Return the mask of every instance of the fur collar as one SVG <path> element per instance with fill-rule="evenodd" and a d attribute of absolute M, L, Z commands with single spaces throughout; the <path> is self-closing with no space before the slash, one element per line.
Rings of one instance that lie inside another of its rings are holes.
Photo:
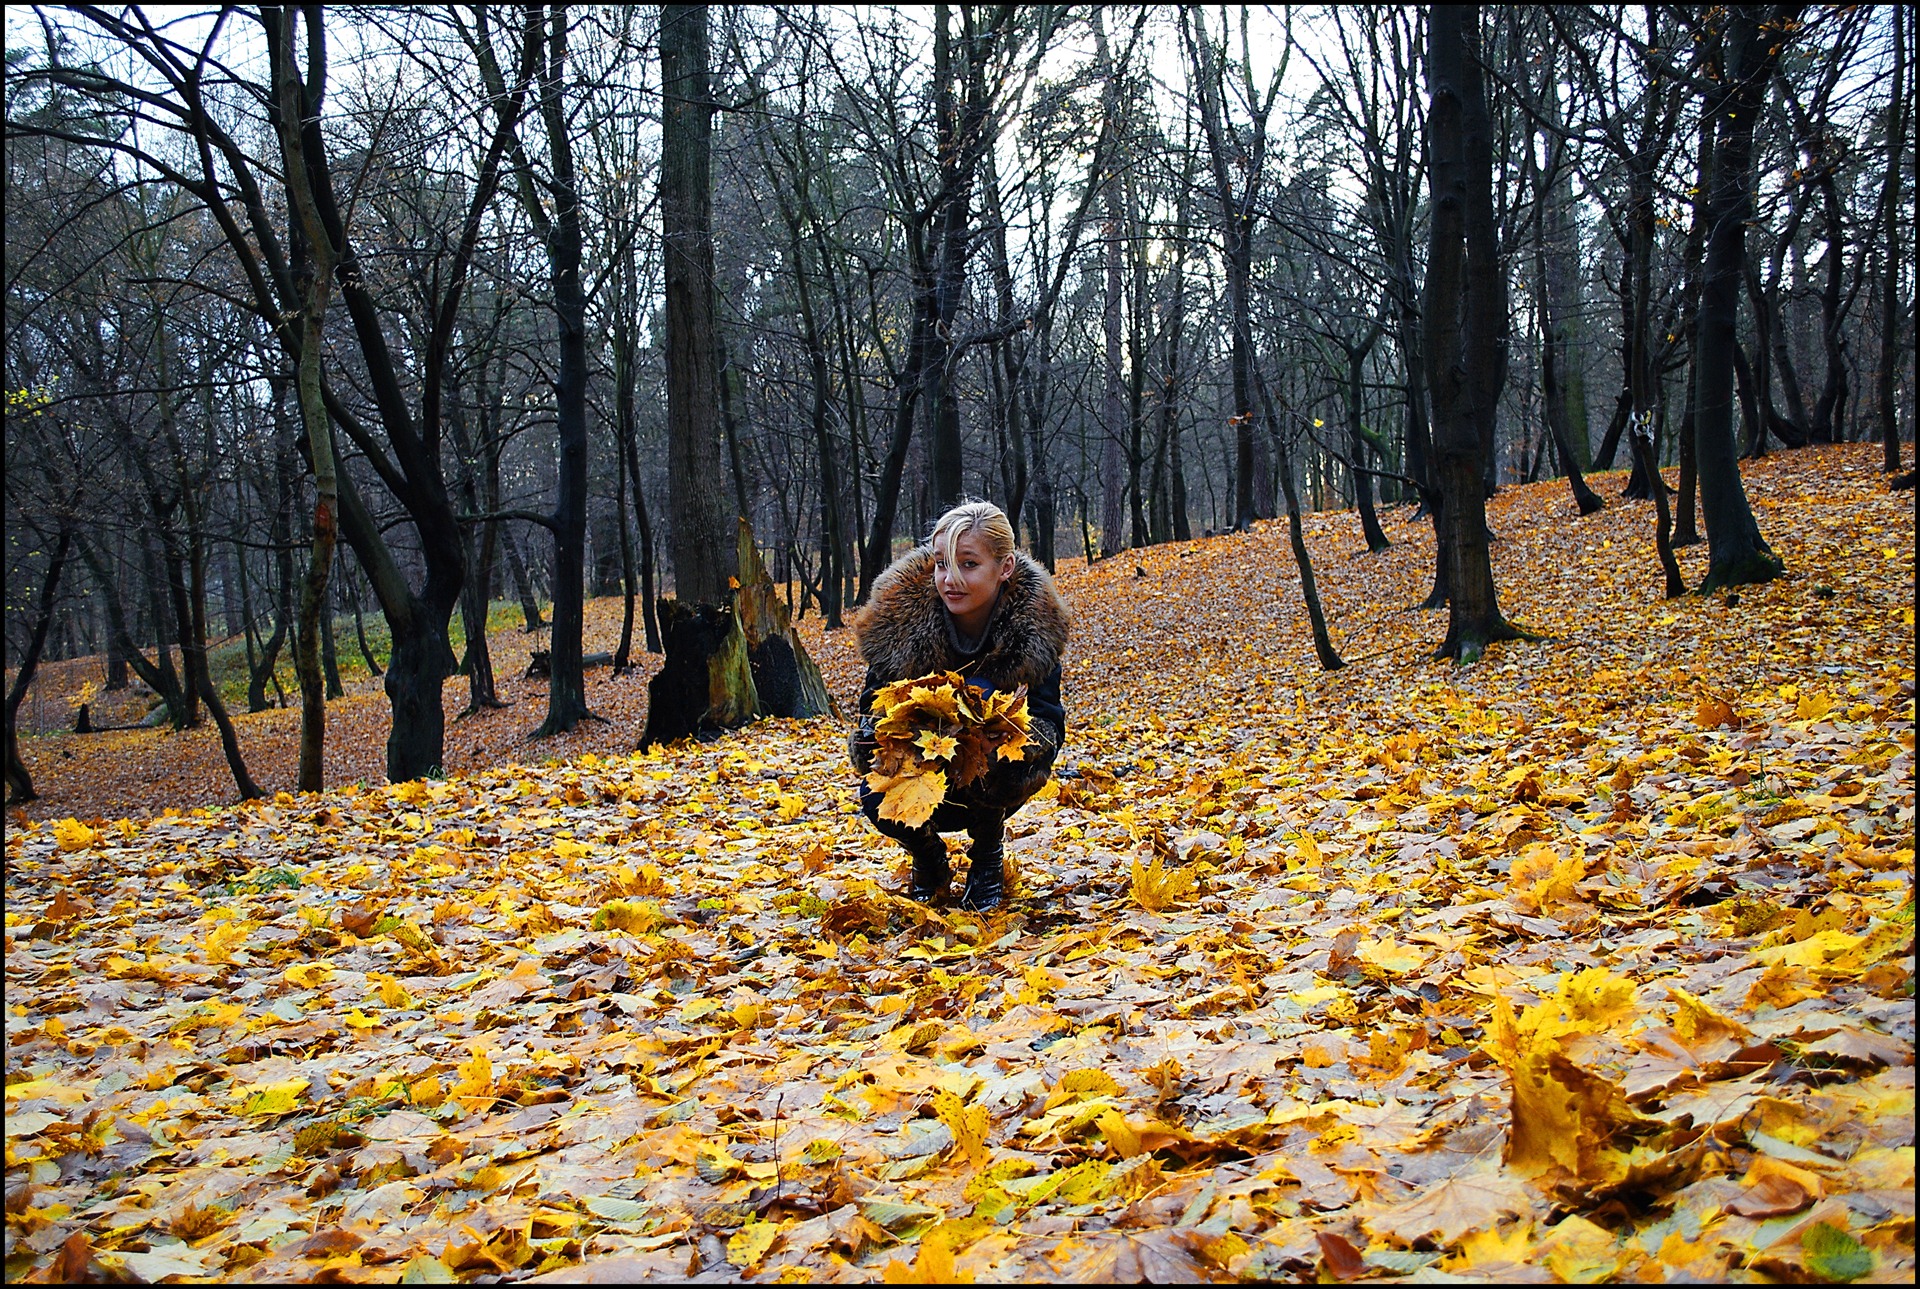
<path fill-rule="evenodd" d="M 876 579 L 870 601 L 855 617 L 854 628 L 859 651 L 868 666 L 890 681 L 961 667 L 950 642 L 947 611 L 934 586 L 932 549 L 920 546 L 899 558 Z M 1060 664 L 1070 628 L 1070 616 L 1047 571 L 1027 555 L 1016 551 L 1014 571 L 1000 593 L 984 651 L 965 669 L 1003 688 L 1038 685 Z"/>

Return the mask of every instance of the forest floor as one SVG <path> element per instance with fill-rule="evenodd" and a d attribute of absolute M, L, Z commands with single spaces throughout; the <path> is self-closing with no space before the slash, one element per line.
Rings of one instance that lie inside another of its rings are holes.
<path fill-rule="evenodd" d="M 987 918 L 906 902 L 902 856 L 856 814 L 841 721 L 767 721 L 726 737 L 635 755 L 645 680 L 590 672 L 588 700 L 608 720 L 535 744 L 545 686 L 521 679 L 528 636 L 497 636 L 494 663 L 514 707 L 448 725 L 446 779 L 385 786 L 378 689 L 329 705 L 329 792 L 238 805 L 211 731 L 49 735 L 22 740 L 42 801 L 11 818 L 6 841 L 6 1278 L 938 1280 L 1102 1279 L 1911 1280 L 1913 1276 L 1914 505 L 1876 473 L 1877 449 L 1848 445 L 1748 462 L 1746 488 L 1788 575 L 1734 595 L 1662 601 L 1650 504 L 1618 501 L 1623 475 L 1596 478 L 1608 508 L 1576 519 L 1563 483 L 1506 488 L 1489 506 L 1502 608 L 1545 640 L 1496 646 L 1472 668 L 1430 662 L 1445 615 L 1411 610 L 1431 580 L 1430 528 L 1390 511 L 1391 549 L 1367 555 L 1352 515 L 1315 515 L 1306 526 L 1343 671 L 1315 666 L 1283 523 L 1060 569 L 1076 628 L 1067 668 L 1069 739 L 1057 785 L 1011 821 L 1017 899 Z M 252 773 L 271 794 L 293 782 L 295 711 L 237 718 Z M 801 627 L 843 704 L 860 682 L 851 638 Z M 588 648 L 613 646 L 618 601 L 591 606 Z M 1679 552 L 1690 583 L 1703 575 L 1705 546 Z"/>

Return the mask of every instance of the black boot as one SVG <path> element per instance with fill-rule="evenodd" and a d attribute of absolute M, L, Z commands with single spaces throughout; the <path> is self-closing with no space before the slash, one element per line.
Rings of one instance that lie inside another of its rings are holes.
<path fill-rule="evenodd" d="M 945 900 L 950 892 L 951 869 L 945 844 L 937 833 L 929 832 L 924 836 L 905 843 L 912 857 L 912 876 L 908 894 L 911 899 L 922 903 L 931 904 Z"/>
<path fill-rule="evenodd" d="M 972 841 L 969 870 L 959 906 L 964 910 L 986 912 L 998 907 L 1005 899 L 1003 830 L 1002 821 L 995 819 L 990 828 L 968 829 Z"/>

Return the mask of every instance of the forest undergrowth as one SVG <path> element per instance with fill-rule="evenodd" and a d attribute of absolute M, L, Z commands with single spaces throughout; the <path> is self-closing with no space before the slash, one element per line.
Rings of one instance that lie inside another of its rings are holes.
<path fill-rule="evenodd" d="M 1016 900 L 988 918 L 906 902 L 903 854 L 857 816 L 841 721 L 768 721 L 723 738 L 634 755 L 645 682 L 590 672 L 589 703 L 609 720 L 536 745 L 540 682 L 505 682 L 518 706 L 449 725 L 446 779 L 380 785 L 383 700 L 374 692 L 331 704 L 327 791 L 236 806 L 210 732 L 59 735 L 23 741 L 43 802 L 11 818 L 6 845 L 6 1268 L 8 1279 L 1128 1280 L 1153 1279 L 1911 1280 L 1913 1276 L 1913 506 L 1873 469 L 1878 449 L 1854 446 L 1773 455 L 1745 469 L 1757 517 L 1789 575 L 1734 595 L 1662 601 L 1649 504 L 1618 501 L 1623 475 L 1598 476 L 1608 509 L 1577 520 L 1562 483 L 1506 488 L 1488 506 L 1503 609 L 1545 640 L 1497 646 L 1468 669 L 1430 661 L 1445 615 L 1412 610 L 1432 577 L 1430 529 L 1392 511 L 1389 551 L 1368 556 L 1351 515 L 1313 516 L 1308 538 L 1344 670 L 1315 666 L 1283 524 L 1061 567 L 1060 588 L 1075 613 L 1062 776 L 1010 824 Z M 296 716 L 238 718 L 254 776 L 271 789 L 292 781 Z M 801 627 L 843 704 L 859 689 L 850 633 Z M 588 648 L 611 647 L 618 603 L 597 601 Z M 528 638 L 502 635 L 496 669 L 517 677 Z M 1704 573 L 1705 546 L 1679 552 L 1692 583 Z"/>

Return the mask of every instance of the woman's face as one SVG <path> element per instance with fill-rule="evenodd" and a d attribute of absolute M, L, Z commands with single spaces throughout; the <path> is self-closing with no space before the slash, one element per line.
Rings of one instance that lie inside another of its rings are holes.
<path fill-rule="evenodd" d="M 1013 564 L 1012 554 L 998 560 L 993 559 L 985 543 L 976 532 L 968 532 L 957 537 L 952 544 L 951 559 L 935 550 L 935 584 L 946 608 L 962 625 L 972 631 L 982 626 L 994 602 L 999 585 L 1010 576 Z"/>

